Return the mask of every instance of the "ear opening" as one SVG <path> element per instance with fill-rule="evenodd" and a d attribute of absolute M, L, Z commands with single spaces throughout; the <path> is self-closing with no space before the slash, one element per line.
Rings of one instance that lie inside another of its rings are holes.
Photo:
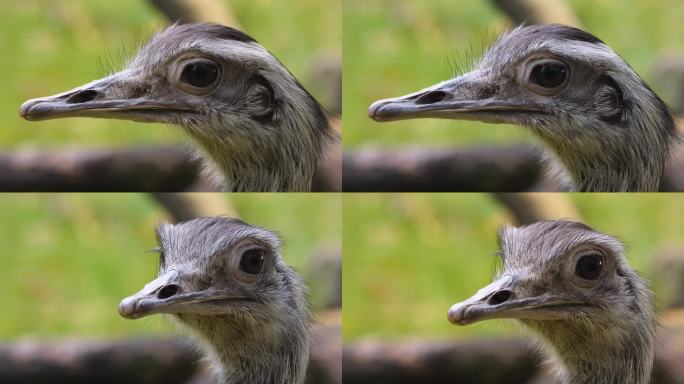
<path fill-rule="evenodd" d="M 623 93 L 619 85 L 612 77 L 606 75 L 599 78 L 599 88 L 597 93 L 596 104 L 599 108 L 605 109 L 600 117 L 602 121 L 611 124 L 619 124 L 622 120 L 626 103 L 624 99 Z"/>
<path fill-rule="evenodd" d="M 264 124 L 269 123 L 273 120 L 277 102 L 276 92 L 270 81 L 260 74 L 254 74 L 249 81 L 251 87 L 258 88 L 256 96 L 254 95 L 257 99 L 258 110 L 254 110 L 253 117 L 256 121 Z"/>

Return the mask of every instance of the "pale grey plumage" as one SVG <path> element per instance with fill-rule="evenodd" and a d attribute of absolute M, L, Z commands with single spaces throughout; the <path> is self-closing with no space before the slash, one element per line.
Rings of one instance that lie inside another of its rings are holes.
<path fill-rule="evenodd" d="M 159 277 L 139 292 L 123 300 L 118 311 L 126 318 L 137 318 L 156 313 L 167 313 L 196 336 L 222 383 L 229 384 L 303 384 L 308 363 L 309 329 L 310 318 L 306 300 L 306 289 L 300 277 L 284 263 L 280 255 L 280 242 L 273 233 L 235 219 L 218 217 L 197 219 L 175 225 L 161 225 L 158 230 L 160 260 Z"/>
<path fill-rule="evenodd" d="M 449 312 L 449 321 L 462 325 L 493 318 L 516 318 L 536 333 L 545 352 L 563 384 L 607 384 L 622 383 L 645 384 L 649 382 L 654 355 L 656 321 L 647 284 L 628 264 L 623 255 L 623 246 L 616 238 L 596 231 L 581 223 L 566 221 L 547 221 L 516 228 L 506 228 L 500 232 L 500 254 L 503 260 L 502 268 L 494 282 L 466 301 L 454 305 Z M 599 272 L 595 269 L 598 264 L 589 264 L 598 257 L 602 262 L 600 275 L 586 275 Z"/>
<path fill-rule="evenodd" d="M 180 126 L 198 143 L 202 157 L 206 158 L 207 169 L 225 189 L 233 191 L 309 191 L 317 164 L 322 160 L 325 145 L 338 139 L 322 107 L 278 60 L 251 37 L 235 29 L 213 24 L 185 24 L 175 25 L 152 37 L 122 71 L 62 94 L 28 101 L 21 108 L 22 117 L 33 120 L 78 116 L 115 118 L 168 123 Z"/>
<path fill-rule="evenodd" d="M 495 123 L 510 123 L 526 126 L 545 144 L 554 168 L 570 189 L 581 191 L 657 191 L 671 143 L 676 139 L 675 126 L 668 108 L 619 55 L 593 35 L 579 29 L 557 25 L 535 25 L 516 28 L 497 39 L 471 72 L 403 97 L 378 101 L 369 108 L 369 115 L 379 121 L 425 117 L 478 120 Z M 565 80 L 551 87 L 540 87 L 539 76 L 542 67 L 549 74 L 549 62 L 561 69 Z"/>

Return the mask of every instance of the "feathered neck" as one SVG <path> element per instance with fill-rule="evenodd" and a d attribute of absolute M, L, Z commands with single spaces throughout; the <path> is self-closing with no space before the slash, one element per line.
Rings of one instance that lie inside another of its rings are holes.
<path fill-rule="evenodd" d="M 234 319 L 220 316 L 212 316 L 209 320 L 179 315 L 182 325 L 193 333 L 201 340 L 200 347 L 204 352 L 221 384 L 303 384 L 305 380 L 309 355 L 309 341 L 308 318 L 286 323 L 281 321 L 266 325 L 262 324 L 264 318 L 254 318 L 251 323 L 242 322 L 239 327 L 235 325 Z"/>
<path fill-rule="evenodd" d="M 649 192 L 658 191 L 671 144 L 677 140 L 675 125 L 671 115 L 664 104 L 659 105 L 659 113 L 649 113 L 639 110 L 626 114 L 619 126 L 605 125 L 589 127 L 577 118 L 561 117 L 559 122 L 532 128 L 550 150 L 552 169 L 559 174 L 566 187 L 573 191 L 590 192 Z"/>
<path fill-rule="evenodd" d="M 616 384 L 620 383 L 643 384 L 649 384 L 654 356 L 654 346 L 652 340 L 637 333 L 626 337 L 617 345 L 609 338 L 593 335 L 586 340 L 575 340 L 576 344 L 564 345 L 563 350 L 559 350 L 557 345 L 551 348 L 549 364 L 556 368 L 556 372 L 562 384 Z"/>
<path fill-rule="evenodd" d="M 323 109 L 312 97 L 301 105 L 290 105 L 284 102 L 280 111 L 275 117 L 271 125 L 262 125 L 242 123 L 232 119 L 227 121 L 218 116 L 213 119 L 213 127 L 209 128 L 193 124 L 185 124 L 184 127 L 200 146 L 200 151 L 205 160 L 206 172 L 213 176 L 225 190 L 237 192 L 303 192 L 310 191 L 314 174 L 327 144 L 340 140 L 331 126 Z"/>
<path fill-rule="evenodd" d="M 589 317 L 578 314 L 577 318 L 561 321 L 538 321 L 526 320 L 522 322 L 537 332 L 540 337 L 540 345 L 549 358 L 550 366 L 555 368 L 557 374 L 563 384 L 615 384 L 619 383 L 642 384 L 649 384 L 655 353 L 655 344 L 656 322 L 646 294 L 642 293 L 639 303 L 625 304 L 619 311 L 625 315 L 616 316 L 615 313 Z"/>

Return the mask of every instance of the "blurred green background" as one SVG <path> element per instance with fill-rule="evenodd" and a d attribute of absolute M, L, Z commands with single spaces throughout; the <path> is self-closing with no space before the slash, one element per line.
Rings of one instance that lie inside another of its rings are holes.
<path fill-rule="evenodd" d="M 2 247 L 0 257 L 0 340 L 6 341 L 21 338 L 56 338 L 79 337 L 111 338 L 134 334 L 154 334 L 172 332 L 174 328 L 162 316 L 153 316 L 135 321 L 125 320 L 118 315 L 117 308 L 121 299 L 139 290 L 156 275 L 158 256 L 147 251 L 157 246 L 154 230 L 157 224 L 168 221 L 166 211 L 146 194 L 0 194 L 0 243 Z M 305 275 L 309 270 L 312 257 L 318 250 L 340 250 L 340 196 L 331 194 L 234 194 L 226 196 L 244 221 L 278 232 L 284 241 L 283 256 L 286 262 Z"/>
<path fill-rule="evenodd" d="M 453 326 L 446 319 L 450 305 L 468 298 L 491 281 L 497 265 L 497 230 L 511 221 L 511 215 L 489 194 L 344 194 L 343 199 L 343 247 L 344 251 L 343 286 L 344 342 L 362 339 L 450 339 L 518 334 L 519 328 L 512 320 L 487 321 L 464 327 Z M 586 224 L 622 239 L 626 247 L 626 256 L 631 265 L 646 277 L 652 278 L 657 300 L 662 300 L 662 290 L 653 274 L 651 262 L 656 251 L 672 245 L 684 246 L 684 197 L 674 194 L 570 194 L 570 199 L 577 207 Z"/>
<path fill-rule="evenodd" d="M 0 88 L 0 148 L 74 146 L 97 147 L 110 147 L 149 143 L 181 143 L 187 141 L 180 131 L 164 126 L 123 121 L 92 119 L 67 119 L 39 122 L 26 122 L 18 116 L 20 104 L 31 98 L 46 96 L 66 91 L 107 74 L 111 69 L 107 63 L 113 63 L 117 70 L 145 38 L 168 23 L 146 0 L 95 1 L 91 0 L 0 0 L 0 53 L 0 71 L 3 75 L 3 84 Z M 316 57 L 330 53 L 339 55 L 341 40 L 341 1 L 297 0 L 225 0 L 241 23 L 241 28 L 254 37 L 275 55 L 308 88 L 314 80 L 311 76 Z"/>
<path fill-rule="evenodd" d="M 377 123 L 367 118 L 367 108 L 374 100 L 405 95 L 454 76 L 447 61 L 455 61 L 469 69 L 472 58 L 478 58 L 482 49 L 500 33 L 510 27 L 508 19 L 486 0 L 461 0 L 455 1 L 433 0 L 345 0 L 343 10 L 343 48 L 344 56 L 343 119 L 345 124 L 344 145 L 347 150 L 364 146 L 389 147 L 400 145 L 451 146 L 466 146 L 478 144 L 508 143 L 530 141 L 524 130 L 508 125 L 496 125 L 474 122 L 425 119 L 386 123 Z M 652 66 L 662 53 L 674 51 L 684 52 L 684 3 L 680 0 L 567 0 L 578 15 L 585 28 L 602 39 L 623 57 L 652 86 Z"/>

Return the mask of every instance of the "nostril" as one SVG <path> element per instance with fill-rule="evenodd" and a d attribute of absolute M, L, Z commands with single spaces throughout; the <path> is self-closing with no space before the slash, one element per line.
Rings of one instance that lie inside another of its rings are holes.
<path fill-rule="evenodd" d="M 501 290 L 492 295 L 488 300 L 488 304 L 493 305 L 497 305 L 502 303 L 505 302 L 511 298 L 512 294 L 510 291 L 506 290 Z"/>
<path fill-rule="evenodd" d="M 162 299 L 166 299 L 177 294 L 179 290 L 178 286 L 174 284 L 170 284 L 170 285 L 165 286 L 161 289 L 159 291 L 157 294 L 157 298 Z"/>
<path fill-rule="evenodd" d="M 79 91 L 75 93 L 67 98 L 66 103 L 73 104 L 83 103 L 88 102 L 94 100 L 98 96 L 98 92 L 91 90 L 82 90 L 84 91 Z"/>
<path fill-rule="evenodd" d="M 446 97 L 446 93 L 442 91 L 432 91 L 420 96 L 415 102 L 417 104 L 431 104 L 436 103 L 441 101 Z"/>

